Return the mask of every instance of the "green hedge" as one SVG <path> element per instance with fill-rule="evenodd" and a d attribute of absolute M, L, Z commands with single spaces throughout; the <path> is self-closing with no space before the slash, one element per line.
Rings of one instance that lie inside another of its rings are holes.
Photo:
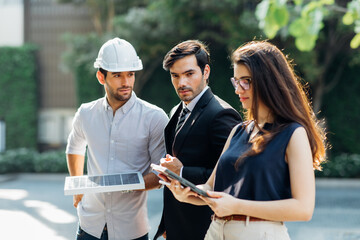
<path fill-rule="evenodd" d="M 32 149 L 21 148 L 17 149 L 8 150 L 0 155 L 0 174 L 9 173 L 31 172 L 42 173 L 68 173 L 67 167 L 65 150 L 51 151 L 40 153 Z M 340 154 L 323 164 L 323 171 L 316 171 L 316 177 L 341 178 L 360 178 L 360 154 Z"/>
<path fill-rule="evenodd" d="M 101 46 L 108 38 L 108 36 L 99 37 L 94 33 L 89 33 L 91 34 L 84 35 L 64 34 L 62 38 L 67 45 L 68 50 L 62 54 L 62 61 L 64 69 L 68 71 L 73 73 L 76 81 L 77 104 L 80 105 L 80 104 L 92 101 L 104 96 L 104 88 L 98 81 L 96 77 L 96 69 L 92 66 L 98 54 L 98 52 Z"/>
<path fill-rule="evenodd" d="M 46 173 L 63 173 L 67 172 L 67 167 L 65 151 L 63 150 L 53 151 L 49 151 L 40 153 L 32 149 L 21 148 L 17 149 L 8 150 L 1 154 L 0 155 L 0 174 L 9 173 L 29 172 Z"/>
<path fill-rule="evenodd" d="M 316 174 L 317 177 L 341 178 L 360 178 L 360 154 L 347 154 L 343 153 L 343 154 L 338 155 L 323 164 L 323 170 L 321 171 L 317 171 Z"/>
<path fill-rule="evenodd" d="M 21 47 L 0 47 L 0 90 L 0 118 L 4 118 L 6 125 L 6 148 L 9 149 L 23 147 L 32 148 L 36 148 L 37 144 L 37 115 L 38 111 L 37 98 L 36 58 L 36 47 L 29 45 L 25 45 Z"/>
<path fill-rule="evenodd" d="M 93 71 L 94 72 L 89 72 L 88 66 L 84 66 L 86 65 L 85 64 L 78 66 L 75 71 L 76 87 L 78 103 L 78 105 L 89 102 L 93 101 L 105 95 L 103 86 L 99 83 L 96 77 L 96 69 L 92 69 Z"/>
<path fill-rule="evenodd" d="M 345 68 L 344 74 L 337 86 L 324 97 L 323 114 L 326 118 L 329 134 L 328 133 L 329 140 L 332 146 L 331 153 L 335 155 L 340 155 L 341 153 L 360 154 L 360 145 L 358 139 L 360 139 L 360 107 L 359 109 L 360 101 L 359 93 L 360 91 L 360 83 L 359 78 L 360 72 L 360 68 L 356 66 Z"/>

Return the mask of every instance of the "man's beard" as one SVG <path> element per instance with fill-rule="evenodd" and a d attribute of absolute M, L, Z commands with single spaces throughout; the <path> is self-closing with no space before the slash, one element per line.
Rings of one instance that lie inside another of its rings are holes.
<path fill-rule="evenodd" d="M 132 94 L 131 95 L 132 91 L 132 87 L 121 87 L 123 88 L 119 88 L 115 91 L 111 91 L 111 96 L 115 99 L 119 101 L 126 101 L 130 99 Z M 118 90 L 122 90 L 120 89 L 129 89 L 131 90 L 129 95 L 121 95 L 117 93 Z"/>
<path fill-rule="evenodd" d="M 186 90 L 188 90 L 192 92 L 193 93 L 194 93 L 193 89 L 190 87 L 181 87 L 177 89 L 177 93 L 180 99 L 180 100 L 185 101 L 191 101 L 194 97 L 194 95 L 193 94 L 189 96 L 181 96 L 179 93 L 179 91 Z"/>

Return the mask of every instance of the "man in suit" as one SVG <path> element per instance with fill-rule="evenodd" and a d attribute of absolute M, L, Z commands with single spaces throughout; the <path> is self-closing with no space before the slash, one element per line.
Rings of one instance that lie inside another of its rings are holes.
<path fill-rule="evenodd" d="M 210 71 L 209 63 L 210 59 L 209 53 L 205 45 L 196 40 L 190 40 L 178 44 L 168 52 L 163 61 L 163 68 L 170 72 L 172 83 L 181 101 L 171 112 L 171 118 L 165 129 L 166 152 L 174 157 L 173 161 L 164 163 L 162 165 L 195 184 L 203 184 L 210 176 L 222 151 L 223 147 L 232 128 L 242 120 L 239 113 L 223 100 L 214 95 L 208 86 Z M 162 218 L 155 239 L 162 235 L 169 240 L 182 240 L 186 239 L 197 240 L 203 239 L 211 221 L 212 210 L 206 206 L 196 206 L 177 201 L 168 188 L 164 188 L 164 206 Z"/>

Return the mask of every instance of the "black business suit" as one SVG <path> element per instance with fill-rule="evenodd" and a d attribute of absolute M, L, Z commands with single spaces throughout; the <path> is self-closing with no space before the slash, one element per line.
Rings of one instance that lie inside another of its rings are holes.
<path fill-rule="evenodd" d="M 165 129 L 165 141 L 167 152 L 181 161 L 184 166 L 182 172 L 182 176 L 196 185 L 205 183 L 210 176 L 222 151 L 223 147 L 232 128 L 241 121 L 240 114 L 228 104 L 213 94 L 209 87 L 200 98 L 187 120 L 176 135 L 175 129 L 182 107 L 181 103 L 175 107 L 176 110 Z M 165 231 L 167 234 L 167 240 L 198 240 L 203 239 L 211 221 L 210 217 L 212 213 L 211 209 L 207 206 L 197 206 L 177 201 L 169 189 L 164 187 L 164 209 L 160 225 L 157 233 L 155 239 Z"/>

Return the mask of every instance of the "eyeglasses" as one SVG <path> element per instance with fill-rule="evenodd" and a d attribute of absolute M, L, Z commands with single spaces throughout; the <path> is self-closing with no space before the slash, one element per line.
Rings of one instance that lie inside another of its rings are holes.
<path fill-rule="evenodd" d="M 244 78 L 236 79 L 235 77 L 231 77 L 230 79 L 232 84 L 235 89 L 235 90 L 240 86 L 241 86 L 243 90 L 249 90 L 250 88 L 250 84 L 252 79 L 250 78 Z"/>

